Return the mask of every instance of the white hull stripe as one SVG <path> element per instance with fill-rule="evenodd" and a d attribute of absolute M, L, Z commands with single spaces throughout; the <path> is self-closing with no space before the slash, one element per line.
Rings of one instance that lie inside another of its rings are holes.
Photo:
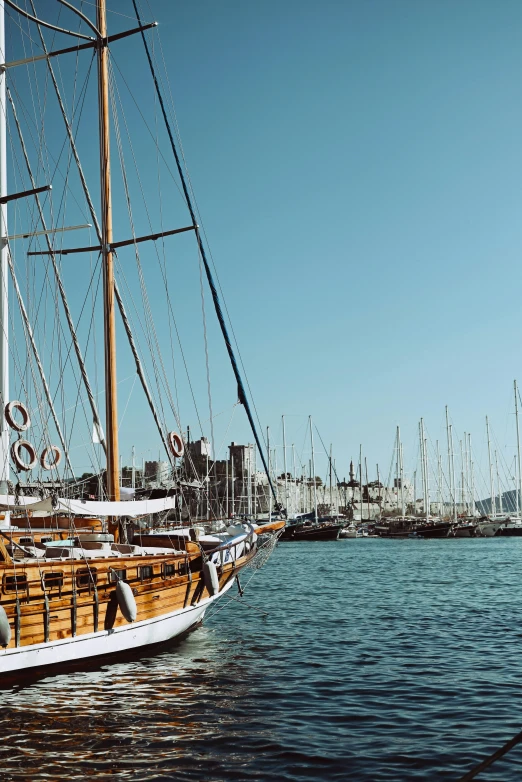
<path fill-rule="evenodd" d="M 219 594 L 201 601 L 200 603 L 140 622 L 136 622 L 111 629 L 76 636 L 51 642 L 0 650 L 0 674 L 31 668 L 90 658 L 134 649 L 169 640 L 185 632 L 203 617 L 208 606 L 228 591 L 234 582 L 232 578 Z"/>

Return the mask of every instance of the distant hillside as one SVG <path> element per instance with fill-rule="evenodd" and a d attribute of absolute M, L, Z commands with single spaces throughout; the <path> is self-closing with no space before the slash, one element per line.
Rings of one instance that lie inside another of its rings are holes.
<path fill-rule="evenodd" d="M 511 490 L 502 494 L 502 511 L 508 513 L 516 513 L 517 509 L 517 490 Z M 487 515 L 491 513 L 492 509 L 492 502 L 491 497 L 481 500 L 477 500 L 475 503 L 477 510 L 483 515 Z M 500 513 L 500 502 L 498 496 L 496 499 L 496 512 Z"/>

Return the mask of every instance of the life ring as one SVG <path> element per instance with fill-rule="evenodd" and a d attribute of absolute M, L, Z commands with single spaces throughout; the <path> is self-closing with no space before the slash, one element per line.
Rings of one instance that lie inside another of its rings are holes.
<path fill-rule="evenodd" d="M 62 452 L 60 448 L 54 445 L 49 445 L 51 446 L 46 447 L 42 453 L 40 459 L 40 463 L 41 467 L 45 470 L 50 470 L 54 468 L 57 468 L 61 461 L 62 457 Z M 54 461 L 51 463 L 48 458 L 52 455 L 54 455 Z"/>
<path fill-rule="evenodd" d="M 16 400 L 8 403 L 5 408 L 5 417 L 9 426 L 16 431 L 21 432 L 26 431 L 29 427 L 31 423 L 29 413 L 27 407 L 20 401 Z M 20 423 L 14 418 L 13 413 L 16 409 L 22 416 L 24 422 Z"/>
<path fill-rule="evenodd" d="M 168 436 L 168 442 L 170 449 L 174 456 L 174 457 L 178 458 L 182 456 L 184 452 L 184 446 L 183 441 L 181 437 L 178 433 L 174 432 L 170 432 Z"/>
<path fill-rule="evenodd" d="M 38 461 L 35 449 L 31 443 L 25 440 L 21 439 L 14 442 L 11 447 L 11 454 L 12 458 L 19 470 L 28 471 L 34 468 Z M 26 450 L 29 456 L 30 462 L 24 462 L 21 455 L 22 447 Z"/>

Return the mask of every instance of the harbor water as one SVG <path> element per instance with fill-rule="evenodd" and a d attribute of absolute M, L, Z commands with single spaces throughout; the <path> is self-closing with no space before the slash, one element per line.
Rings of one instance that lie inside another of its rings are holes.
<path fill-rule="evenodd" d="M 265 569 L 243 573 L 247 606 L 225 598 L 201 628 L 157 654 L 146 654 L 111 665 L 105 664 L 70 673 L 34 678 L 0 689 L 1 780 L 223 780 L 280 780 L 323 782 L 330 780 L 456 780 L 522 729 L 522 538 L 495 539 L 397 540 L 366 539 L 280 544 Z M 508 782 L 522 779 L 522 744 L 477 778 Z"/>

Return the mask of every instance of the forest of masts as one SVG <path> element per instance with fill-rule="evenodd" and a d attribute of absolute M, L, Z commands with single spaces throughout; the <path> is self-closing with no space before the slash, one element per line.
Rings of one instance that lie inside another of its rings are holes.
<path fill-rule="evenodd" d="M 396 428 L 390 465 L 384 476 L 378 464 L 369 466 L 361 444 L 355 466 L 352 460 L 347 477 L 340 477 L 331 446 L 326 447 L 310 416 L 307 421 L 306 443 L 298 452 L 294 443 L 287 443 L 285 417 L 281 420 L 282 443 L 274 444 L 269 427 L 266 432 L 267 463 L 276 498 L 272 497 L 266 473 L 258 469 L 256 445 L 231 445 L 226 459 L 213 461 L 208 455 L 198 455 L 189 447 L 185 456 L 172 470 L 168 464 L 159 462 L 169 468 L 163 475 L 147 474 L 144 463 L 142 470 L 127 466 L 121 469 L 122 486 L 166 485 L 177 479 L 200 482 L 202 489 L 186 488 L 179 507 L 191 507 L 190 514 L 206 518 L 261 515 L 285 509 L 289 517 L 316 511 L 319 516 L 341 515 L 350 518 L 379 518 L 385 516 L 406 516 L 450 518 L 484 515 L 520 514 L 522 506 L 522 484 L 518 411 L 520 400 L 516 380 L 514 386 L 516 433 L 516 452 L 508 464 L 503 450 L 493 444 L 490 422 L 486 415 L 487 471 L 481 470 L 475 463 L 470 432 L 457 437 L 446 406 L 444 441 L 430 439 L 423 418 L 419 421 L 415 468 L 406 473 L 400 427 Z M 316 465 L 320 461 L 325 468 L 324 475 L 318 475 Z"/>

